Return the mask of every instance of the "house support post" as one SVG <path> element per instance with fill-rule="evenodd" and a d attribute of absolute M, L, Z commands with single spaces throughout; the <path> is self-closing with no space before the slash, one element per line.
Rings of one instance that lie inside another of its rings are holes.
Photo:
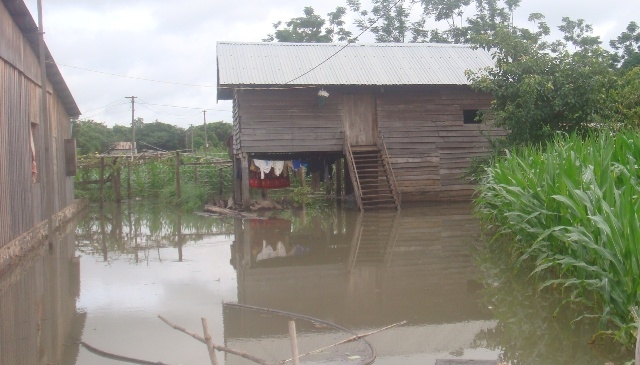
<path fill-rule="evenodd" d="M 234 204 L 235 203 L 241 202 L 242 198 L 241 191 L 242 191 L 241 176 L 241 159 L 234 156 L 233 159 L 233 167 L 232 176 L 233 185 L 232 187 Z"/>
<path fill-rule="evenodd" d="M 242 196 L 241 196 L 243 208 L 248 209 L 251 203 L 249 181 L 249 159 L 247 153 L 241 153 L 241 174 L 242 178 L 241 185 Z"/>

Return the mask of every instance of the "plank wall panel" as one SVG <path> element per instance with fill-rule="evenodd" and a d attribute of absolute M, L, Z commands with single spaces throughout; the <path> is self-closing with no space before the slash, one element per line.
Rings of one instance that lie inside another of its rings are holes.
<path fill-rule="evenodd" d="M 467 87 L 444 87 L 422 92 L 396 92 L 379 95 L 377 108 L 379 129 L 383 133 L 396 179 L 403 201 L 422 200 L 464 200 L 469 198 L 474 191 L 474 187 L 464 176 L 472 158 L 488 153 L 489 144 L 486 135 L 495 136 L 505 136 L 505 131 L 492 127 L 488 123 L 464 125 L 463 120 L 463 109 L 487 109 L 490 105 L 491 99 L 489 95 L 477 93 Z"/>
<path fill-rule="evenodd" d="M 250 153 L 255 152 L 341 152 L 343 148 L 342 108 L 340 95 L 336 93 L 331 94 L 324 106 L 319 106 L 317 99 L 317 89 L 296 89 L 292 90 L 241 90 L 237 91 L 238 119 L 238 127 L 237 137 L 239 141 L 238 151 Z"/>
<path fill-rule="evenodd" d="M 41 90 L 39 84 L 29 76 L 34 74 L 33 68 L 34 62 L 9 62 L 0 56 L 0 156 L 2 163 L 0 163 L 0 248 L 47 218 L 44 209 L 45 188 L 43 177 L 47 163 L 53 166 L 53 205 L 54 213 L 69 205 L 73 200 L 73 179 L 66 176 L 65 169 L 64 149 L 60 146 L 64 139 L 70 137 L 70 119 L 57 95 L 49 92 L 48 101 L 51 123 L 52 149 L 47 157 L 45 153 L 44 127 L 40 124 L 40 106 Z M 31 170 L 30 139 L 32 124 L 34 122 L 34 142 L 39 176 L 36 183 L 32 183 Z M 20 56 L 22 60 L 37 60 L 26 39 L 22 38 L 23 46 L 19 48 L 24 54 Z M 11 42 L 7 42 L 6 34 L 1 34 L 4 53 Z M 16 67 L 16 64 L 25 66 L 26 71 Z M 4 29 L 8 25 L 3 22 L 0 26 Z M 5 9 L 0 7 L 0 18 Z M 52 90 L 50 82 L 47 90 Z M 15 32 L 8 35 L 14 36 Z"/>

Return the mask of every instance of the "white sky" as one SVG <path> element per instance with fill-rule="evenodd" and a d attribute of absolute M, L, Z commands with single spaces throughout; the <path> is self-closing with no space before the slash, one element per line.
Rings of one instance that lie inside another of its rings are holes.
<path fill-rule="evenodd" d="M 207 122 L 231 121 L 231 102 L 216 103 L 216 58 L 215 49 L 217 41 L 260 41 L 273 31 L 272 23 L 301 16 L 304 6 L 313 6 L 317 13 L 324 17 L 337 6 L 345 6 L 347 0 L 235 0 L 173 0 L 42 0 L 46 41 L 84 117 L 110 125 L 118 124 L 125 125 L 131 122 L 130 102 L 125 96 L 136 96 L 136 117 L 142 117 L 147 122 L 159 121 L 184 127 L 204 123 L 202 110 L 207 109 Z M 563 16 L 585 19 L 606 44 L 621 33 L 630 21 L 640 22 L 640 0 L 524 0 L 516 13 L 516 23 L 524 22 L 530 13 L 539 12 L 545 15 L 548 23 L 553 27 L 559 24 Z M 36 0 L 25 0 L 36 20 Z M 367 33 L 360 42 L 371 42 L 373 38 Z M 152 82 L 133 78 L 164 81 L 169 83 Z M 108 74 L 126 75 L 134 78 L 119 77 Z M 171 83 L 187 84 L 195 86 L 177 85 Z M 353 33 L 360 33 L 353 27 Z"/>

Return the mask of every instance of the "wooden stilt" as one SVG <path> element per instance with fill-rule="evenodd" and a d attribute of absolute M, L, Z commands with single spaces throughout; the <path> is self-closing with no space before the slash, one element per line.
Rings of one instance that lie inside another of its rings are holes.
<path fill-rule="evenodd" d="M 243 153 L 241 157 L 241 167 L 242 181 L 241 186 L 242 196 L 241 196 L 243 207 L 247 210 L 250 206 L 251 202 L 249 182 L 249 159 L 247 154 Z"/>

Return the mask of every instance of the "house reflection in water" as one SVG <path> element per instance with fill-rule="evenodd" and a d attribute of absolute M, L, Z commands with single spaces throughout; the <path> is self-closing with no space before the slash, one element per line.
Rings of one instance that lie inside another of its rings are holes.
<path fill-rule="evenodd" d="M 490 315 L 478 302 L 477 268 L 472 257 L 472 249 L 481 229 L 468 204 L 451 204 L 426 207 L 409 207 L 400 212 L 345 212 L 332 224 L 310 223 L 299 231 L 291 230 L 289 221 L 277 220 L 251 221 L 237 221 L 235 242 L 232 248 L 232 262 L 238 273 L 238 303 L 282 310 L 320 318 L 362 332 L 406 320 L 408 324 L 379 333 L 370 339 L 379 355 L 386 358 L 385 363 L 394 363 L 394 357 L 413 358 L 428 362 L 444 356 L 465 357 L 464 350 L 475 350 L 474 357 L 496 358 L 494 351 L 473 349 L 474 338 L 481 330 L 496 326 Z M 255 350 L 271 335 L 286 336 L 287 327 L 273 328 L 269 321 L 257 323 L 238 318 L 242 314 L 225 308 L 225 340 L 229 346 Z"/>
<path fill-rule="evenodd" d="M 80 291 L 80 265 L 75 253 L 75 224 L 70 224 L 57 235 L 52 250 L 44 246 L 32 253 L 0 278 L 0 364 L 75 364 L 80 345 L 68 339 L 79 339 L 83 330 L 86 315 L 76 311 L 76 300 Z"/>

